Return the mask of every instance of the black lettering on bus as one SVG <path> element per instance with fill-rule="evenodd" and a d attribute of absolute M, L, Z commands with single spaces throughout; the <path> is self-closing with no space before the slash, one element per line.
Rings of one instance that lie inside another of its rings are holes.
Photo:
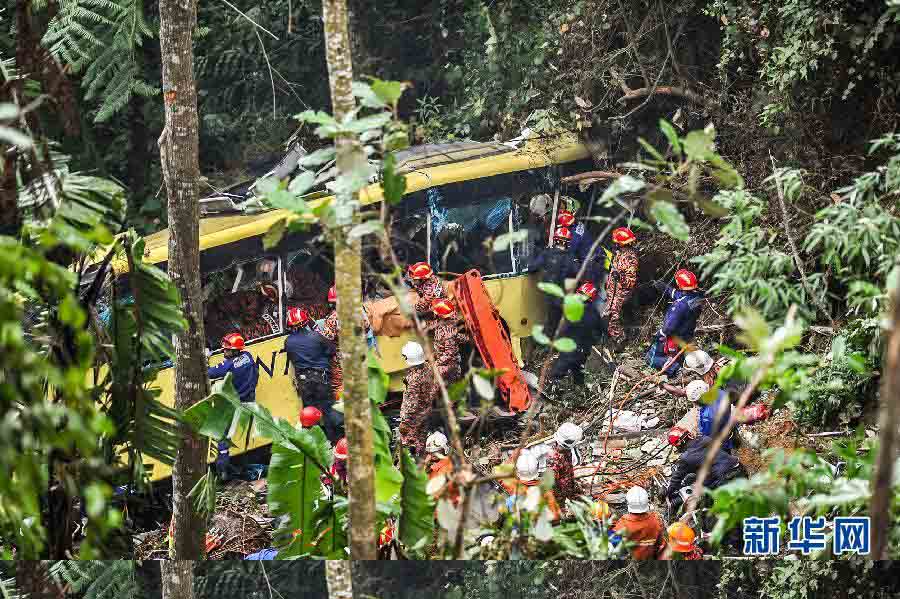
<path fill-rule="evenodd" d="M 276 357 L 279 352 L 273 350 L 271 358 L 270 365 L 263 363 L 259 357 L 256 358 L 256 362 L 257 366 L 263 369 L 267 373 L 270 378 L 274 377 L 275 366 L 276 362 Z"/>

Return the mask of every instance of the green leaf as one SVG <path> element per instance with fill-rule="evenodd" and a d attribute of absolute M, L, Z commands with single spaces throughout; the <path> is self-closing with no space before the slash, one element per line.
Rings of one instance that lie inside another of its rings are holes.
<path fill-rule="evenodd" d="M 406 547 L 414 547 L 422 540 L 431 538 L 434 525 L 434 513 L 435 505 L 433 500 L 426 491 L 428 477 L 425 471 L 419 468 L 406 447 L 402 447 L 400 455 L 400 462 L 403 479 L 400 505 L 401 509 L 398 530 L 400 539 Z"/>
<path fill-rule="evenodd" d="M 573 339 L 566 337 L 556 339 L 553 343 L 553 347 L 559 351 L 564 353 L 568 353 L 577 350 L 577 345 Z"/>
<path fill-rule="evenodd" d="M 396 205 L 401 201 L 406 192 L 407 181 L 405 175 L 400 175 L 396 173 L 396 157 L 392 152 L 385 157 L 383 163 L 382 182 L 382 186 L 384 198 L 390 205 Z"/>
<path fill-rule="evenodd" d="M 532 329 L 532 336 L 536 342 L 542 345 L 549 345 L 551 342 L 550 338 L 544 333 L 544 325 L 534 325 Z"/>
<path fill-rule="evenodd" d="M 33 144 L 31 139 L 25 134 L 16 129 L 4 125 L 0 125 L 0 142 L 16 146 L 21 149 L 27 149 L 31 148 Z"/>
<path fill-rule="evenodd" d="M 301 158 L 298 164 L 302 167 L 316 167 L 327 163 L 335 159 L 336 154 L 336 150 L 334 146 L 330 146 L 315 151 Z"/>
<path fill-rule="evenodd" d="M 287 230 L 287 220 L 283 218 L 275 222 L 262 237 L 263 247 L 267 251 L 279 244 Z"/>
<path fill-rule="evenodd" d="M 622 195 L 628 193 L 633 193 L 642 190 L 645 186 L 645 182 L 628 175 L 623 175 L 615 180 L 604 192 L 600 199 L 601 203 L 608 203 Z"/>
<path fill-rule="evenodd" d="M 352 94 L 359 99 L 362 106 L 369 108 L 383 109 L 388 107 L 387 102 L 378 96 L 369 84 L 359 81 L 352 82 Z"/>
<path fill-rule="evenodd" d="M 19 109 L 15 104 L 11 103 L 0 103 L 0 120 L 9 120 L 13 119 L 17 117 L 19 113 Z"/>
<path fill-rule="evenodd" d="M 296 119 L 304 123 L 324 125 L 328 125 L 336 127 L 338 126 L 337 120 L 330 114 L 320 111 L 307 110 L 295 116 Z"/>
<path fill-rule="evenodd" d="M 647 153 L 655 159 L 661 162 L 664 162 L 664 157 L 650 144 L 646 140 L 641 137 L 638 137 L 638 142 Z"/>
<path fill-rule="evenodd" d="M 287 190 L 298 196 L 305 194 L 315 185 L 315 173 L 310 171 L 306 171 L 294 178 L 290 183 Z"/>
<path fill-rule="evenodd" d="M 657 201 L 652 204 L 650 209 L 652 217 L 656 220 L 660 230 L 681 241 L 687 241 L 689 238 L 689 228 L 683 216 L 673 204 L 665 201 Z"/>
<path fill-rule="evenodd" d="M 563 310 L 566 319 L 572 322 L 577 322 L 581 320 L 585 311 L 585 300 L 580 294 L 570 294 L 565 296 Z"/>
<path fill-rule="evenodd" d="M 475 374 L 472 378 L 473 385 L 478 395 L 484 399 L 489 401 L 494 399 L 495 391 L 493 383 L 490 380 L 483 377 L 481 375 Z"/>
<path fill-rule="evenodd" d="M 703 162 L 709 159 L 714 153 L 714 148 L 715 130 L 710 128 L 702 130 L 695 130 L 688 133 L 683 140 L 683 146 L 685 154 L 690 161 Z"/>
<path fill-rule="evenodd" d="M 556 297 L 561 298 L 565 297 L 565 293 L 561 287 L 557 285 L 552 283 L 541 282 L 536 286 L 543 292 Z"/>
<path fill-rule="evenodd" d="M 370 85 L 372 91 L 385 103 L 391 106 L 395 106 L 404 92 L 410 85 L 405 82 L 392 81 L 373 78 Z"/>
<path fill-rule="evenodd" d="M 322 497 L 321 472 L 307 453 L 300 450 L 292 444 L 275 443 L 272 447 L 272 452 L 268 473 L 268 487 L 267 502 L 270 513 L 276 517 L 287 516 L 286 522 L 274 533 L 274 545 L 279 548 L 280 557 L 293 557 L 315 552 L 315 527 L 313 521 L 315 505 Z M 317 447 L 319 453 L 330 452 L 330 446 L 320 426 L 296 431 L 297 435 L 308 437 L 308 443 Z"/>
<path fill-rule="evenodd" d="M 353 226 L 347 235 L 348 240 L 353 241 L 355 240 L 371 234 L 382 234 L 384 230 L 383 224 L 378 219 L 372 219 L 365 222 Z"/>
<path fill-rule="evenodd" d="M 666 137 L 674 153 L 680 156 L 681 152 L 682 152 L 680 139 L 678 134 L 674 127 L 666 119 L 661 119 L 659 123 L 660 128 Z"/>
<path fill-rule="evenodd" d="M 389 112 L 383 112 L 358 119 L 354 119 L 344 123 L 341 130 L 354 133 L 362 133 L 370 130 L 383 128 L 390 121 L 392 117 Z"/>
<path fill-rule="evenodd" d="M 527 239 L 528 231 L 524 229 L 512 232 L 502 234 L 494 238 L 492 247 L 494 252 L 499 252 L 507 250 L 511 244 L 523 242 Z"/>

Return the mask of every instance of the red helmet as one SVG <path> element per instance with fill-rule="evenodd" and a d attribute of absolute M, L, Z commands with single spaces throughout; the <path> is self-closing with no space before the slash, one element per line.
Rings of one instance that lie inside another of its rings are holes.
<path fill-rule="evenodd" d="M 677 448 L 690 437 L 689 432 L 685 429 L 675 426 L 670 429 L 668 433 L 668 441 L 670 445 Z"/>
<path fill-rule="evenodd" d="M 434 314 L 442 318 L 448 318 L 452 316 L 456 313 L 456 307 L 452 301 L 443 298 L 439 298 L 432 301 L 431 308 Z"/>
<path fill-rule="evenodd" d="M 584 283 L 578 288 L 577 292 L 582 295 L 586 297 L 590 301 L 595 300 L 598 294 L 598 290 L 597 289 L 592 282 L 589 281 Z"/>
<path fill-rule="evenodd" d="M 576 219 L 573 213 L 569 211 L 563 210 L 558 213 L 557 220 L 557 225 L 564 227 L 570 227 L 576 223 Z"/>
<path fill-rule="evenodd" d="M 423 280 L 428 278 L 433 275 L 433 271 L 427 262 L 418 262 L 408 267 L 408 274 L 411 279 L 416 280 Z"/>
<path fill-rule="evenodd" d="M 554 240 L 558 240 L 571 241 L 572 237 L 571 231 L 567 227 L 561 226 L 556 229 L 554 236 Z"/>
<path fill-rule="evenodd" d="M 632 230 L 626 227 L 618 227 L 612 233 L 612 238 L 613 242 L 619 245 L 626 245 L 635 242 L 636 238 Z"/>
<path fill-rule="evenodd" d="M 336 444 L 333 452 L 335 459 L 344 460 L 348 459 L 348 449 L 347 440 L 345 436 L 339 440 Z"/>
<path fill-rule="evenodd" d="M 328 292 L 327 299 L 329 303 L 336 303 L 337 297 L 336 290 L 336 286 L 331 286 Z"/>
<path fill-rule="evenodd" d="M 245 341 L 240 333 L 230 333 L 223 338 L 221 344 L 223 349 L 243 350 L 245 346 Z"/>
<path fill-rule="evenodd" d="M 312 406 L 308 406 L 303 408 L 300 415 L 300 423 L 305 428 L 309 428 L 318 424 L 322 417 L 322 412 L 317 408 Z"/>
<path fill-rule="evenodd" d="M 301 326 L 307 326 L 311 323 L 311 319 L 307 311 L 296 307 L 290 307 L 287 312 L 287 325 L 292 327 Z"/>
<path fill-rule="evenodd" d="M 675 274 L 675 282 L 679 289 L 686 291 L 693 290 L 697 288 L 698 283 L 696 275 L 691 271 L 684 269 L 679 269 Z"/>

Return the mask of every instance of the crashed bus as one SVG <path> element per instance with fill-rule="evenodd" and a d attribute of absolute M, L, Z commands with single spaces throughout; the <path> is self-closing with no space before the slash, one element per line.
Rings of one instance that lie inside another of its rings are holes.
<path fill-rule="evenodd" d="M 533 326 L 544 322 L 544 297 L 528 264 L 535 251 L 526 241 L 537 236 L 541 248 L 549 243 L 543 227 L 520 236 L 502 251 L 494 252 L 485 246 L 485 240 L 529 227 L 529 202 L 538 193 L 558 197 L 562 178 L 591 168 L 588 148 L 571 136 L 527 140 L 518 144 L 465 142 L 418 146 L 397 154 L 398 173 L 406 175 L 407 189 L 403 201 L 387 208 L 392 249 L 401 265 L 426 260 L 451 286 L 484 365 L 508 370 L 498 383 L 505 409 L 510 413 L 524 412 L 532 401 L 522 372 L 524 340 L 531 336 Z M 302 233 L 287 233 L 276 246 L 265 250 L 263 238 L 272 226 L 291 214 L 281 209 L 245 214 L 220 194 L 204 201 L 200 223 L 200 259 L 206 341 L 212 366 L 223 360 L 219 342 L 228 333 L 239 331 L 260 368 L 255 400 L 276 416 L 294 422 L 302 405 L 291 379 L 291 365 L 283 350 L 287 307 L 303 307 L 316 319 L 324 319 L 332 308 L 326 297 L 335 277 L 330 249 L 315 226 Z M 390 391 L 402 391 L 405 365 L 400 349 L 414 335 L 387 289 L 379 286 L 377 275 L 364 282 L 364 301 L 375 338 L 380 365 L 391 377 Z M 144 261 L 165 268 L 168 255 L 168 229 L 146 237 Z M 173 406 L 174 368 L 164 363 L 155 381 L 162 403 Z M 232 456 L 269 444 L 268 440 L 239 432 L 233 438 Z M 382 201 L 380 184 L 373 183 L 359 194 L 363 209 L 373 208 Z M 171 476 L 169 466 L 147 459 L 152 481 Z M 305 198 L 311 203 L 330 200 L 321 192 Z M 127 289 L 127 272 L 116 272 L 120 286 Z M 293 151 L 284 158 L 295 166 L 300 155 Z"/>

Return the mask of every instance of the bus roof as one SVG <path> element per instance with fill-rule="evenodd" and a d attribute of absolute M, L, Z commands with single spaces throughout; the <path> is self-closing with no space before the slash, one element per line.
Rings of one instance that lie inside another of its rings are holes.
<path fill-rule="evenodd" d="M 435 144 L 415 147 L 398 154 L 398 171 L 407 175 L 407 194 L 437 186 L 489 177 L 579 160 L 589 157 L 589 151 L 574 135 L 565 134 L 560 136 L 528 140 L 517 148 L 499 143 L 484 143 L 462 142 L 447 144 Z M 274 210 L 261 213 L 208 217 L 200 220 L 200 247 L 201 251 L 243 239 L 265 234 L 273 224 L 282 219 L 293 219 L 298 217 L 286 210 Z M 165 229 L 145 237 L 144 261 L 156 264 L 167 261 L 169 232 Z M 383 197 L 380 183 L 375 183 L 360 191 L 360 200 L 363 205 L 370 205 L 381 201 Z M 330 200 L 329 196 L 309 202 L 312 207 Z"/>

